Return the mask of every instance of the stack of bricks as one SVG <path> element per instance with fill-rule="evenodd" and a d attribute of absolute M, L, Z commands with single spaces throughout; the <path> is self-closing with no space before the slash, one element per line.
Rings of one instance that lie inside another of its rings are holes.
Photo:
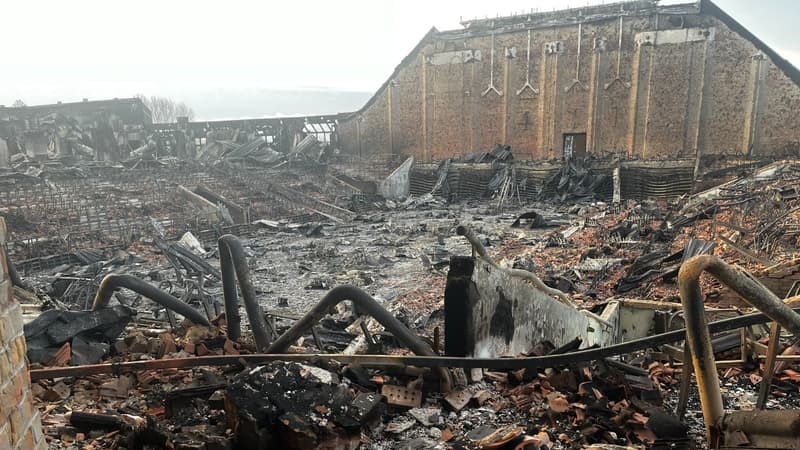
<path fill-rule="evenodd" d="M 4 219 L 0 217 L 0 292 L 0 450 L 47 449 L 47 444 L 43 436 L 38 410 L 34 409 L 26 356 L 26 346 L 20 304 L 14 300 L 12 283 L 9 277 L 6 263 L 5 246 L 7 232 Z"/>

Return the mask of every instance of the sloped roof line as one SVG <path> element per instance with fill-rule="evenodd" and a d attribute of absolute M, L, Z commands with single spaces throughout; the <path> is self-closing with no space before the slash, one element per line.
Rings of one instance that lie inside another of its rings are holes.
<path fill-rule="evenodd" d="M 733 31 L 750 42 L 763 53 L 790 79 L 800 87 L 800 70 L 757 37 L 718 6 L 710 0 L 699 0 L 700 6 L 700 14 L 708 15 L 715 17 L 724 23 Z M 365 112 L 376 101 L 378 97 L 387 87 L 392 80 L 396 77 L 402 69 L 413 61 L 426 43 L 432 38 L 439 35 L 447 35 L 448 31 L 440 32 L 433 26 L 402 61 L 397 65 L 389 78 L 381 85 L 364 105 L 354 112 L 340 114 L 340 120 L 349 120 Z M 452 30 L 454 31 L 463 32 L 463 30 Z M 689 4 L 677 5 L 675 6 L 684 6 Z"/>
<path fill-rule="evenodd" d="M 434 27 L 431 28 L 408 54 L 403 59 L 395 68 L 391 75 L 375 92 L 360 109 L 350 113 L 343 113 L 341 119 L 346 120 L 350 119 L 363 113 L 376 101 L 378 96 L 385 90 L 394 78 L 398 76 L 401 70 L 415 59 L 424 46 L 432 37 L 436 36 L 440 32 Z"/>
<path fill-rule="evenodd" d="M 701 0 L 701 13 L 715 17 L 727 25 L 733 31 L 753 44 L 759 50 L 771 59 L 774 64 L 790 79 L 797 85 L 800 86 L 800 70 L 770 47 L 733 18 L 717 5 L 710 0 Z"/>

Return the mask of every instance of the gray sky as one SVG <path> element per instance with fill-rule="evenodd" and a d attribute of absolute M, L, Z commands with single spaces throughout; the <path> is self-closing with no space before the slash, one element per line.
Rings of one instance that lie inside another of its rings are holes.
<path fill-rule="evenodd" d="M 255 114 L 253 109 L 225 103 L 225 98 L 243 97 L 246 104 L 247 93 L 301 88 L 312 97 L 316 89 L 361 92 L 340 103 L 320 107 L 320 113 L 332 108 L 355 109 L 381 84 L 432 25 L 441 30 L 458 28 L 461 15 L 465 18 L 505 15 L 516 12 L 581 6 L 602 1 L 508 0 L 493 3 L 482 0 L 308 0 L 299 1 L 235 0 L 141 0 L 124 2 L 109 0 L 4 0 L 0 31 L 4 59 L 0 66 L 0 104 L 10 105 L 17 98 L 31 104 L 131 96 L 137 93 L 169 96 L 192 104 L 202 119 Z M 794 0 L 717 0 L 719 5 L 756 35 L 796 65 L 800 66 L 800 51 L 793 35 L 800 16 Z M 265 113 L 316 113 L 303 106 L 301 112 L 265 107 Z M 201 104 L 211 95 L 222 109 Z"/>

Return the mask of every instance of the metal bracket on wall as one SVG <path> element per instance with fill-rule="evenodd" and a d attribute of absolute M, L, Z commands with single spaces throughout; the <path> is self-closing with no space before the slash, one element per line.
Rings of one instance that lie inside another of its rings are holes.
<path fill-rule="evenodd" d="M 493 33 L 491 36 L 491 50 L 490 73 L 490 80 L 487 88 L 482 92 L 481 96 L 487 95 L 490 91 L 494 91 L 498 96 L 503 96 L 503 92 L 497 89 L 494 85 L 493 80 L 494 71 L 495 49 L 495 36 Z"/>
<path fill-rule="evenodd" d="M 631 82 L 622 79 L 620 75 L 621 75 L 621 61 L 622 55 L 623 33 L 623 15 L 621 14 L 619 18 L 618 37 L 617 59 L 616 64 L 616 75 L 614 79 L 604 84 L 604 89 L 608 90 L 611 86 L 618 82 L 622 84 L 624 87 L 629 88 L 631 87 Z M 623 8 L 621 5 L 621 12 Z"/>
<path fill-rule="evenodd" d="M 527 51 L 526 74 L 526 80 L 524 85 L 520 89 L 515 92 L 518 96 L 522 93 L 527 89 L 530 89 L 534 94 L 538 94 L 539 90 L 531 85 L 530 80 L 531 49 L 531 30 L 528 30 L 527 43 Z"/>
<path fill-rule="evenodd" d="M 582 33 L 582 23 L 578 23 L 578 40 L 576 60 L 576 68 L 575 77 L 571 83 L 564 90 L 564 92 L 568 92 L 572 90 L 576 86 L 580 86 L 584 90 L 588 90 L 588 86 L 584 83 L 579 80 L 580 69 L 581 55 L 582 45 L 581 47 Z"/>

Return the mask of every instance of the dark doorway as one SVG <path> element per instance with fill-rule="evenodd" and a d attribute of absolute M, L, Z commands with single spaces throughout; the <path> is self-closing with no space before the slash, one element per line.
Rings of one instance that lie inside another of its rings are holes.
<path fill-rule="evenodd" d="M 585 156 L 586 152 L 586 133 L 570 133 L 568 134 L 564 134 L 563 147 L 563 153 L 564 159 L 581 158 Z"/>

